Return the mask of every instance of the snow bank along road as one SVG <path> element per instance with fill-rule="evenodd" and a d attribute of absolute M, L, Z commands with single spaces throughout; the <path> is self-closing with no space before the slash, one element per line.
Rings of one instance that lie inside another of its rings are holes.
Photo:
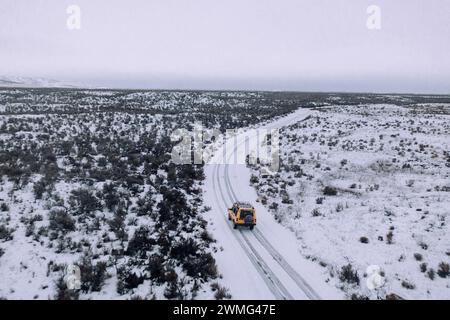
<path fill-rule="evenodd" d="M 221 165 L 217 158 L 223 158 L 224 148 L 227 160 L 236 156 L 237 146 L 245 142 L 246 132 L 241 132 L 233 139 L 226 140 L 216 152 L 210 163 L 206 165 L 205 204 L 211 208 L 208 219 L 210 224 L 210 228 L 218 242 L 221 249 L 216 255 L 217 260 L 224 284 L 229 288 L 234 299 L 343 299 L 343 294 L 326 282 L 327 276 L 319 266 L 305 259 L 300 252 L 300 247 L 293 233 L 276 222 L 270 213 L 260 204 L 256 202 L 257 196 L 256 192 L 250 184 L 250 170 L 243 164 L 234 164 L 230 160 Z M 227 209 L 234 201 L 249 201 L 255 206 L 257 213 L 257 225 L 253 231 L 246 228 L 233 229 L 231 222 L 227 218 Z M 300 109 L 293 113 L 257 128 L 264 129 L 276 129 L 300 121 L 314 112 L 306 109 Z"/>

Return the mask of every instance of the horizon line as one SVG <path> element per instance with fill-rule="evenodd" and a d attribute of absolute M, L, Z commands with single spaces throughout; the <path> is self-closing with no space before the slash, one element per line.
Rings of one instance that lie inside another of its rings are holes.
<path fill-rule="evenodd" d="M 162 91 L 185 92 L 193 92 L 197 91 L 202 92 L 255 92 L 278 93 L 302 93 L 306 94 L 310 93 L 319 94 L 356 94 L 389 95 L 396 95 L 437 96 L 450 96 L 450 93 L 436 93 L 414 92 L 376 91 L 362 91 L 340 90 L 332 90 L 328 91 L 324 90 L 309 90 L 301 91 L 303 90 L 263 89 L 228 89 L 188 88 L 155 88 L 133 87 L 107 87 L 99 86 L 101 87 L 87 86 L 69 86 L 71 85 L 63 86 L 34 86 L 30 85 L 16 86 L 4 86 L 0 85 L 0 90 L 9 89 L 42 89 L 73 90 L 83 90 L 94 91 L 98 90 L 105 91 Z"/>

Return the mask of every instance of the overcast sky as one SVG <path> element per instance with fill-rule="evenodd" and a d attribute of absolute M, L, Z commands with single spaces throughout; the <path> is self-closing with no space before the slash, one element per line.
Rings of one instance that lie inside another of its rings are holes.
<path fill-rule="evenodd" d="M 236 0 L 9 0 L 0 0 L 0 75 L 42 77 L 75 81 L 97 86 L 155 88 L 244 89 L 340 91 L 423 92 L 450 93 L 450 0 Z M 68 5 L 77 4 L 81 10 L 81 30 L 69 30 L 66 25 Z M 373 3 L 381 8 L 381 30 L 367 29 L 367 7 Z"/>

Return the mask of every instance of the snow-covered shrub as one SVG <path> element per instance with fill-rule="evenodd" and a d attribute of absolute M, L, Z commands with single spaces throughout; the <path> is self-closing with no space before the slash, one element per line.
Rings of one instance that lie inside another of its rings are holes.
<path fill-rule="evenodd" d="M 112 219 L 108 221 L 109 226 L 111 231 L 113 231 L 119 241 L 125 241 L 128 239 L 128 235 L 126 229 L 125 220 L 127 213 L 127 212 L 124 208 L 120 207 L 115 211 Z"/>
<path fill-rule="evenodd" d="M 419 243 L 419 248 L 420 246 L 423 250 L 427 250 L 428 248 L 428 244 L 422 241 L 420 242 Z"/>
<path fill-rule="evenodd" d="M 407 288 L 405 289 L 411 290 L 415 289 L 415 285 L 412 283 L 406 280 L 403 280 L 401 283 L 402 287 Z"/>
<path fill-rule="evenodd" d="M 172 258 L 177 259 L 177 260 L 183 262 L 191 258 L 196 255 L 199 251 L 199 249 L 198 245 L 195 240 L 191 238 L 186 239 L 182 239 L 172 245 L 170 252 Z"/>
<path fill-rule="evenodd" d="M 152 194 L 148 192 L 145 196 L 138 199 L 136 205 L 137 206 L 136 211 L 137 216 L 153 216 L 154 211 L 153 210 L 155 203 L 155 202 L 152 198 Z"/>
<path fill-rule="evenodd" d="M 0 211 L 5 212 L 9 211 L 9 207 L 6 203 L 2 202 L 0 206 Z"/>
<path fill-rule="evenodd" d="M 35 198 L 39 200 L 40 198 L 41 200 L 44 193 L 46 190 L 46 181 L 45 183 L 44 179 L 40 179 L 40 180 L 34 183 L 33 190 Z"/>
<path fill-rule="evenodd" d="M 259 182 L 259 178 L 255 175 L 252 175 L 250 179 L 250 183 L 255 184 L 257 184 Z"/>
<path fill-rule="evenodd" d="M 101 192 L 100 194 L 103 199 L 105 203 L 106 208 L 111 211 L 116 208 L 116 207 L 119 203 L 120 198 L 118 193 L 117 190 L 117 186 L 113 183 L 105 183 L 103 186 L 102 194 Z"/>
<path fill-rule="evenodd" d="M 214 296 L 216 300 L 228 300 L 232 298 L 231 294 L 230 294 L 228 289 L 226 287 L 222 286 L 217 282 L 215 282 L 211 284 L 211 288 L 213 292 L 215 292 Z"/>
<path fill-rule="evenodd" d="M 122 266 L 120 266 L 117 270 L 117 292 L 121 295 L 128 293 L 129 291 L 134 289 L 144 282 L 144 278 L 142 275 L 138 275 L 134 272 L 132 271 L 130 266 L 126 265 Z"/>
<path fill-rule="evenodd" d="M 386 235 L 386 240 L 387 244 L 393 244 L 393 239 L 394 235 L 392 230 L 390 230 Z"/>
<path fill-rule="evenodd" d="M 107 275 L 106 267 L 106 263 L 101 261 L 93 264 L 92 257 L 90 254 L 86 253 L 81 259 L 78 265 L 80 269 L 81 279 L 81 290 L 86 293 L 91 291 L 96 292 L 100 291 L 102 288 Z"/>
<path fill-rule="evenodd" d="M 336 196 L 337 194 L 337 189 L 333 187 L 329 186 L 326 186 L 323 190 L 323 194 L 327 196 Z"/>
<path fill-rule="evenodd" d="M 346 283 L 359 285 L 360 281 L 360 279 L 357 271 L 353 269 L 353 265 L 349 264 L 342 267 L 340 272 L 339 274 L 339 278 L 342 282 L 346 282 Z"/>
<path fill-rule="evenodd" d="M 362 301 L 370 300 L 369 297 L 365 296 L 366 295 L 361 295 L 353 293 L 350 298 L 352 300 L 364 300 Z"/>
<path fill-rule="evenodd" d="M 147 268 L 150 274 L 150 278 L 156 282 L 159 283 L 163 283 L 164 281 L 164 257 L 158 254 L 152 254 L 149 258 Z"/>
<path fill-rule="evenodd" d="M 49 213 L 48 220 L 49 218 L 49 228 L 52 230 L 59 232 L 65 233 L 76 230 L 75 229 L 75 222 L 74 220 L 67 211 L 63 208 L 53 208 Z"/>
<path fill-rule="evenodd" d="M 278 209 L 279 205 L 277 202 L 272 202 L 272 203 L 269 207 L 269 209 L 277 211 L 276 210 Z"/>
<path fill-rule="evenodd" d="M 25 236 L 28 237 L 29 237 L 34 234 L 35 230 L 35 226 L 34 223 L 29 223 L 26 227 Z"/>
<path fill-rule="evenodd" d="M 185 283 L 184 279 L 178 279 L 178 275 L 173 271 L 171 271 L 170 274 L 173 275 L 172 277 L 167 279 L 168 284 L 165 291 L 164 292 L 164 296 L 168 299 L 170 299 L 185 300 L 187 296 L 187 292 L 185 288 Z"/>
<path fill-rule="evenodd" d="M 211 234 L 206 230 L 205 229 L 202 233 L 201 231 L 200 237 L 205 243 L 209 244 L 215 242 L 215 240 Z"/>
<path fill-rule="evenodd" d="M 423 259 L 423 258 L 422 254 L 418 253 L 415 253 L 414 256 L 415 260 L 418 261 L 422 261 Z"/>
<path fill-rule="evenodd" d="M 322 215 L 322 214 L 318 208 L 314 208 L 311 213 L 311 216 L 314 217 L 318 217 Z"/>
<path fill-rule="evenodd" d="M 72 191 L 69 200 L 69 202 L 74 213 L 74 214 L 83 216 L 91 214 L 95 211 L 101 209 L 101 204 L 97 197 L 93 193 L 92 191 L 85 188 L 80 188 Z"/>
<path fill-rule="evenodd" d="M 420 271 L 423 273 L 425 273 L 427 271 L 427 267 L 428 267 L 427 263 L 423 262 L 425 263 L 421 263 L 419 267 L 420 267 Z"/>
<path fill-rule="evenodd" d="M 218 276 L 217 267 L 215 263 L 215 260 L 210 253 L 202 253 L 197 256 L 185 261 L 183 266 L 186 271 L 187 275 L 194 277 L 198 277 L 206 280 L 212 278 L 214 279 Z"/>
<path fill-rule="evenodd" d="M 446 278 L 450 276 L 450 265 L 448 263 L 442 262 L 439 265 L 438 272 L 437 270 L 438 275 L 442 278 Z"/>
<path fill-rule="evenodd" d="M 135 256 L 141 259 L 147 259 L 147 252 L 151 251 L 153 246 L 156 244 L 156 240 L 152 237 L 149 228 L 145 226 L 141 226 L 135 231 L 133 236 L 128 243 L 128 248 L 127 246 L 126 254 L 130 256 Z"/>
<path fill-rule="evenodd" d="M 56 281 L 55 285 L 56 289 L 56 293 L 54 299 L 59 300 L 78 300 L 79 298 L 79 291 L 75 290 L 68 289 L 66 281 L 64 276 L 60 276 Z"/>
<path fill-rule="evenodd" d="M 360 237 L 360 242 L 364 244 L 365 244 L 369 243 L 369 239 L 367 237 L 363 236 L 364 237 Z"/>
<path fill-rule="evenodd" d="M 7 241 L 9 241 L 13 239 L 13 230 L 9 228 L 5 225 L 0 225 L 0 240 Z"/>

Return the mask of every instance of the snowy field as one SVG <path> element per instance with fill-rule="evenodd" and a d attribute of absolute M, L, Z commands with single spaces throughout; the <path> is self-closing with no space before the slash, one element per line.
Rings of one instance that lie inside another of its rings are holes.
<path fill-rule="evenodd" d="M 381 297 L 394 293 L 406 298 L 449 298 L 448 256 L 449 148 L 448 96 L 433 96 L 259 92 L 150 91 L 0 88 L 0 299 L 159 299 L 312 298 Z M 258 168 L 224 167 L 214 173 L 210 166 L 174 164 L 171 158 L 172 149 L 179 141 L 170 137 L 179 128 L 191 131 L 198 125 L 223 132 L 228 129 L 277 125 L 282 129 L 282 165 L 280 173 L 272 178 L 260 176 Z M 238 195 L 257 200 L 259 194 L 258 210 L 260 222 L 255 234 L 242 235 L 256 243 L 252 254 L 234 253 L 240 245 L 224 220 L 224 208 Z M 229 281 L 230 276 L 236 275 L 233 265 L 236 256 L 243 265 L 253 268 L 260 263 L 269 272 L 252 270 L 253 290 Z M 383 268 L 388 283 L 376 292 L 367 290 L 364 284 L 364 270 L 371 263 Z M 66 278 L 68 265 L 79 267 L 81 276 L 80 291 L 68 290 Z M 280 279 L 275 289 L 267 287 L 267 276 Z M 217 191 L 222 200 L 217 202 L 214 195 Z M 247 259 L 256 256 L 253 264 Z"/>
<path fill-rule="evenodd" d="M 290 112 L 296 108 L 299 100 L 277 97 L 268 93 L 130 91 L 47 89 L 0 89 L 0 298 L 15 299 L 216 299 L 230 298 L 230 293 L 221 285 L 220 272 L 212 254 L 217 248 L 214 238 L 207 230 L 201 188 L 204 178 L 203 165 L 175 165 L 171 159 L 172 148 L 178 141 L 171 141 L 171 133 L 180 128 L 190 130 L 196 122 L 207 128 L 222 129 L 247 126 Z M 65 279 L 68 264 L 80 267 L 81 291 L 69 291 Z"/>
<path fill-rule="evenodd" d="M 253 166 L 250 182 L 257 190 L 258 201 L 268 208 L 276 220 L 294 233 L 298 241 L 298 247 L 303 256 L 315 262 L 329 274 L 335 286 L 343 290 L 348 298 L 359 299 L 393 298 L 392 294 L 408 299 L 450 299 L 450 210 L 450 104 L 442 103 L 409 104 L 407 97 L 403 107 L 390 104 L 337 105 L 319 108 L 306 120 L 284 128 L 281 132 L 281 169 L 275 176 L 263 176 L 260 166 Z M 366 283 L 366 268 L 371 265 L 379 265 L 386 284 L 375 290 L 368 290 Z"/>

